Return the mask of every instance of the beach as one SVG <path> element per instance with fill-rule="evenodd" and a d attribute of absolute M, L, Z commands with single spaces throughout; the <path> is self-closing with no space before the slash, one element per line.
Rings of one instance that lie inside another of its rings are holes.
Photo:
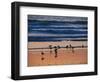
<path fill-rule="evenodd" d="M 59 41 L 57 42 L 28 42 L 28 64 L 29 68 L 31 66 L 45 66 L 52 65 L 50 66 L 55 65 L 68 65 L 83 64 L 87 64 L 88 62 L 88 57 L 87 50 L 88 52 L 87 47 L 84 47 L 85 46 L 87 46 L 87 41 Z M 53 48 L 49 49 L 49 45 L 52 45 L 52 47 L 56 46 L 60 46 L 62 48 L 57 49 L 57 53 L 55 53 L 55 48 Z M 79 47 L 75 48 L 73 47 L 77 46 L 81 46 L 83 45 L 83 47 Z M 69 47 L 67 48 L 65 47 L 71 45 L 73 48 Z"/>

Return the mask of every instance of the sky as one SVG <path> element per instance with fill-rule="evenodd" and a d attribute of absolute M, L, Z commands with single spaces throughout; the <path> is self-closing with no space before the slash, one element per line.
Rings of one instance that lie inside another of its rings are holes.
<path fill-rule="evenodd" d="M 51 41 L 59 41 L 74 40 L 87 40 L 87 34 L 88 32 L 87 33 L 88 26 L 87 28 L 88 24 L 88 18 L 86 17 L 78 17 L 62 16 L 55 16 L 39 15 L 28 15 L 28 41 L 35 42 Z"/>

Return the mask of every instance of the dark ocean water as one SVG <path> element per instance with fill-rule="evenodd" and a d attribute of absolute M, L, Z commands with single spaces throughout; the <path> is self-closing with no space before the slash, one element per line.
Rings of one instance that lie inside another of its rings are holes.
<path fill-rule="evenodd" d="M 88 22 L 86 19 L 88 18 L 84 17 L 85 20 L 84 20 L 80 18 L 80 21 L 78 16 L 78 19 L 73 17 L 73 18 L 71 17 L 72 18 L 68 20 L 66 17 L 67 21 L 66 20 L 64 21 L 60 21 L 62 20 L 57 21 L 59 18 L 59 17 L 57 18 L 56 16 L 57 20 L 49 20 L 49 16 L 48 18 L 44 18 L 46 19 L 44 20 L 41 19 L 41 20 L 34 18 L 36 19 L 29 18 L 28 21 L 28 41 L 41 41 L 39 42 L 44 41 L 57 41 L 72 40 L 87 40 L 87 32 L 88 34 L 87 30 L 87 26 Z M 61 19 L 61 16 L 60 18 Z M 74 19 L 74 22 L 73 20 Z"/>

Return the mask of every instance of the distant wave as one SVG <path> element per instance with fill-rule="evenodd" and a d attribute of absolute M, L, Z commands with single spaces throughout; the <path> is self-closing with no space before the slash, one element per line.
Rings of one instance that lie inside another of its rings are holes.
<path fill-rule="evenodd" d="M 84 24 L 85 25 L 79 24 L 74 25 L 76 24 L 67 24 L 55 25 L 42 25 L 36 24 L 38 25 L 30 24 L 28 26 L 30 29 L 30 27 L 35 28 L 53 28 L 51 27 L 56 28 L 56 27 L 59 28 L 65 28 L 63 27 L 68 28 L 72 28 L 70 27 L 77 28 L 86 28 L 88 26 Z"/>
<path fill-rule="evenodd" d="M 87 34 L 87 31 L 74 30 L 34 30 L 33 32 L 33 30 L 29 33 L 37 33 L 38 35 L 38 33 L 51 34 Z"/>
<path fill-rule="evenodd" d="M 53 39 L 49 38 L 43 38 L 35 37 L 37 38 L 29 37 L 28 36 L 28 41 L 30 42 L 34 42 L 32 41 L 37 42 L 37 41 L 40 42 L 44 42 L 48 41 L 46 42 L 51 41 L 67 41 L 71 40 L 76 41 L 87 41 L 87 38 L 51 38 Z"/>
<path fill-rule="evenodd" d="M 59 25 L 63 24 L 61 25 L 65 24 L 63 25 L 70 24 L 87 24 L 87 21 L 69 21 L 65 22 L 59 21 L 60 22 L 54 21 L 40 21 L 32 20 L 28 20 L 29 23 L 28 24 L 36 25 L 40 24 L 38 25 Z"/>
<path fill-rule="evenodd" d="M 67 30 L 80 31 L 87 31 L 87 29 L 53 29 L 49 28 L 51 29 L 30 29 L 33 31 L 47 31 L 50 30 L 48 31 L 53 30 L 60 31 L 58 30 L 63 31 Z"/>
<path fill-rule="evenodd" d="M 53 39 L 60 38 L 58 39 L 67 38 L 87 38 L 87 36 L 32 36 L 30 37 L 29 35 L 29 38 L 40 39 Z"/>
<path fill-rule="evenodd" d="M 86 40 L 87 36 L 88 35 L 84 35 L 80 34 L 81 35 L 61 35 L 63 36 L 59 35 L 58 36 L 56 35 L 50 35 L 52 36 L 48 35 L 44 35 L 46 36 L 40 35 L 28 36 L 28 40 L 31 41 L 32 40 L 33 41 L 37 41 L 35 40 L 40 41 L 55 41 L 53 40 L 57 41 L 56 40 L 60 41 L 65 40 L 69 40 L 70 37 L 70 40 L 76 40 L 80 38 L 80 40 L 83 38 L 85 38 Z"/>
<path fill-rule="evenodd" d="M 29 31 L 38 30 L 64 30 L 62 29 L 67 30 L 76 30 L 74 29 L 79 30 L 84 30 L 82 31 L 87 30 L 87 27 L 29 27 L 28 29 Z"/>
<path fill-rule="evenodd" d="M 30 37 L 38 36 L 42 37 L 40 36 L 44 37 L 47 36 L 47 37 L 51 36 L 49 37 L 57 37 L 55 36 L 60 37 L 63 36 L 61 37 L 72 36 L 87 36 L 87 34 L 73 34 L 75 35 L 71 34 L 50 34 L 38 33 L 39 34 L 35 33 L 28 33 L 29 38 Z"/>
<path fill-rule="evenodd" d="M 47 20 L 52 21 L 85 21 L 89 18 L 85 17 L 81 17 L 69 16 L 55 16 L 41 15 L 28 15 L 28 19 L 31 20 L 35 20 L 42 21 L 40 20 L 45 21 L 49 21 Z"/>

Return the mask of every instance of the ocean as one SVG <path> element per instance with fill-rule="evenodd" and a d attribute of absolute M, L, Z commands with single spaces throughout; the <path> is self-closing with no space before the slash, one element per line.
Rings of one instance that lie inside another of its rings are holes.
<path fill-rule="evenodd" d="M 67 17 L 61 16 L 53 16 L 37 15 L 28 15 L 28 41 L 31 42 L 41 42 L 45 41 L 43 42 L 48 41 L 61 41 L 72 40 L 77 41 L 75 40 L 82 41 L 80 40 L 84 41 L 83 40 L 87 41 L 88 33 L 87 28 L 88 30 L 88 18 L 86 17 L 71 17 L 67 16 L 69 17 L 65 16 Z"/>

